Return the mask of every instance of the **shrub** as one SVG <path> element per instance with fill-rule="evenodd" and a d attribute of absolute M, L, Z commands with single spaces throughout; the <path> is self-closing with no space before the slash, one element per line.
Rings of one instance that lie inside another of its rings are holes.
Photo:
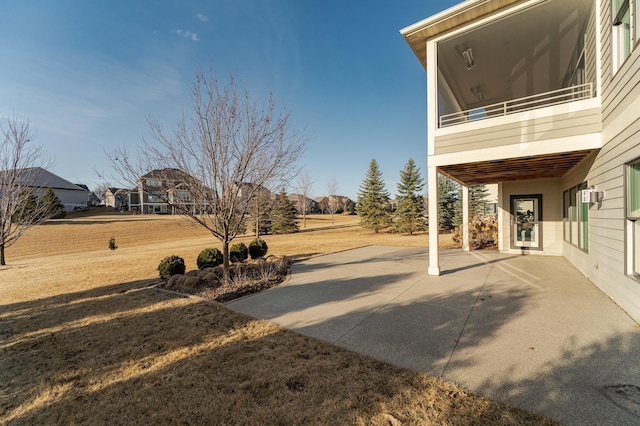
<path fill-rule="evenodd" d="M 215 267 L 223 263 L 223 253 L 219 249 L 215 248 L 206 248 L 199 253 L 197 260 L 197 268 L 202 269 L 209 267 Z"/>
<path fill-rule="evenodd" d="M 174 255 L 165 258 L 161 261 L 157 268 L 159 272 L 160 278 L 167 280 L 172 276 L 176 274 L 184 274 L 186 269 L 184 261 L 181 257 Z"/>
<path fill-rule="evenodd" d="M 267 254 L 268 248 L 267 244 L 263 239 L 257 238 L 250 242 L 248 249 L 251 259 L 255 259 L 263 257 Z"/>
<path fill-rule="evenodd" d="M 485 216 L 475 217 L 469 222 L 469 243 L 470 249 L 480 249 L 496 245 L 498 237 L 498 226 L 497 217 L 494 215 L 483 215 Z M 452 238 L 459 248 L 462 246 L 462 241 L 463 237 L 462 232 L 462 225 L 454 230 Z"/>
<path fill-rule="evenodd" d="M 245 244 L 241 242 L 234 245 L 230 247 L 229 254 L 230 261 L 235 262 L 243 262 L 247 259 L 249 251 Z"/>

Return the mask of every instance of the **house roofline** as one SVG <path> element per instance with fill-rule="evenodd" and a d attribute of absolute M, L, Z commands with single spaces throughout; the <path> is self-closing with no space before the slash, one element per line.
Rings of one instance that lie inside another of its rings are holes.
<path fill-rule="evenodd" d="M 406 27 L 400 30 L 400 32 L 426 71 L 426 41 L 451 30 L 474 21 L 489 14 L 524 0 L 467 0 L 445 10 Z"/>

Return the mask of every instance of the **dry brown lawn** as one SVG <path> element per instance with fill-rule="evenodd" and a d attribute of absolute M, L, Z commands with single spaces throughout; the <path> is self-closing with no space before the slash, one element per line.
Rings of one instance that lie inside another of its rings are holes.
<path fill-rule="evenodd" d="M 204 248 L 220 246 L 204 231 L 179 218 L 167 216 L 104 215 L 55 221 L 33 229 L 6 253 L 9 266 L 0 268 L 0 424 L 397 424 L 550 424 L 546 419 L 473 394 L 423 374 L 403 370 L 233 312 L 219 304 L 192 297 L 184 297 L 154 287 L 159 259 L 171 254 L 181 255 L 192 269 L 198 252 Z M 427 236 L 374 235 L 357 227 L 357 218 L 338 216 L 334 225 L 328 216 L 308 219 L 306 231 L 298 234 L 266 237 L 270 253 L 291 255 L 301 258 L 369 244 L 427 246 Z M 108 239 L 114 236 L 119 247 L 115 252 L 108 249 Z"/>

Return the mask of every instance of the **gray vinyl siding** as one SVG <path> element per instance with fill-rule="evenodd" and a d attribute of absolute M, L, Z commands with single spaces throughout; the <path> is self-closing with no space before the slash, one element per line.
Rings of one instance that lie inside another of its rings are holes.
<path fill-rule="evenodd" d="M 595 2 L 585 32 L 585 81 L 590 82 L 594 84 L 594 91 L 596 87 L 597 75 L 597 38 L 596 30 L 597 26 L 596 17 L 596 9 Z"/>
<path fill-rule="evenodd" d="M 604 94 L 608 91 L 609 83 L 611 79 L 612 71 L 612 60 L 611 39 L 612 35 L 611 30 L 611 5 L 610 0 L 601 1 L 601 16 L 602 22 L 600 23 L 601 27 L 601 75 L 602 79 L 601 83 L 602 87 L 602 93 Z M 603 119 L 604 121 L 605 114 L 603 114 Z M 603 97 L 603 103 L 604 101 L 604 96 Z"/>
<path fill-rule="evenodd" d="M 580 111 L 522 121 L 515 121 L 508 124 L 480 129 L 456 132 L 448 135 L 435 137 L 435 154 L 445 154 L 477 149 L 489 148 L 521 143 L 532 142 L 565 137 L 590 134 L 600 132 L 601 128 L 600 108 L 592 108 Z"/>
<path fill-rule="evenodd" d="M 611 0 L 603 0 L 601 4 L 601 32 L 602 118 L 603 138 L 603 146 L 586 175 L 589 184 L 606 193 L 602 204 L 592 206 L 589 210 L 590 251 L 588 255 L 577 254 L 572 248 L 564 247 L 568 258 L 600 288 L 612 298 L 636 320 L 640 320 L 640 282 L 626 275 L 625 264 L 627 242 L 626 233 L 624 168 L 626 163 L 640 156 L 640 112 L 630 108 L 631 103 L 640 96 L 640 48 L 636 46 L 619 70 L 613 76 L 612 61 L 612 31 Z M 611 125 L 624 114 L 634 114 L 617 134 L 610 134 Z"/>
<path fill-rule="evenodd" d="M 602 104 L 603 111 L 602 115 L 603 127 L 606 127 L 611 121 L 617 117 L 620 112 L 625 110 L 629 103 L 637 97 L 637 89 L 640 84 L 640 56 L 638 53 L 639 47 L 635 45 L 635 48 L 620 69 L 613 76 L 612 61 L 612 32 L 611 1 L 602 1 L 602 43 L 603 65 L 602 75 L 603 79 L 602 84 L 603 93 Z"/>

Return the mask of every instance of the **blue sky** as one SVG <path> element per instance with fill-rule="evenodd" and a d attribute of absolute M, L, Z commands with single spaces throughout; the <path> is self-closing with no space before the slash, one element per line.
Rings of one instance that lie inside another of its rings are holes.
<path fill-rule="evenodd" d="M 105 155 L 119 145 L 134 149 L 142 136 L 149 136 L 147 116 L 160 120 L 167 129 L 173 129 L 182 111 L 189 106 L 189 88 L 196 72 L 211 65 L 215 74 L 223 79 L 234 73 L 255 98 L 264 98 L 272 90 L 279 105 L 291 111 L 296 127 L 305 130 L 311 139 L 302 162 L 314 181 L 312 196 L 325 195 L 328 181 L 335 176 L 339 193 L 355 198 L 372 157 L 378 161 L 390 194 L 395 195 L 399 172 L 412 156 L 426 178 L 426 74 L 398 30 L 458 3 L 444 1 L 252 0 L 173 1 L 155 0 L 44 0 L 18 1 L 0 0 L 0 115 L 27 117 L 39 143 L 54 161 L 51 171 L 75 183 L 85 183 L 92 189 L 100 182 L 94 170 L 108 171 Z"/>

